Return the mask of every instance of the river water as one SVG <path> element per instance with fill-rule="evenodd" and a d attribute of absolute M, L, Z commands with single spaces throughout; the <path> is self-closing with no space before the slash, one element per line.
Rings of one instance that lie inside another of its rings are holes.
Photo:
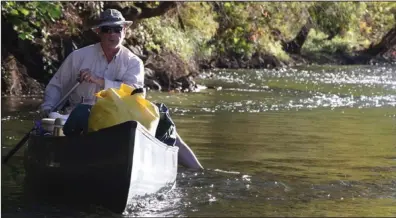
<path fill-rule="evenodd" d="M 215 88 L 193 93 L 167 93 L 149 92 L 149 100 L 164 102 L 171 110 L 171 114 L 183 139 L 190 145 L 205 168 L 204 172 L 194 172 L 180 168 L 176 187 L 166 195 L 155 196 L 130 208 L 124 215 L 113 214 L 97 206 L 71 207 L 67 205 L 37 204 L 27 203 L 24 199 L 23 184 L 24 172 L 22 162 L 22 151 L 9 160 L 9 164 L 2 166 L 2 217 L 112 217 L 135 216 L 338 216 L 396 216 L 396 66 L 309 66 L 276 70 L 221 70 L 206 72 L 198 79 L 198 83 Z M 2 99 L 2 155 L 6 154 L 31 126 L 40 99 L 7 97 Z"/>

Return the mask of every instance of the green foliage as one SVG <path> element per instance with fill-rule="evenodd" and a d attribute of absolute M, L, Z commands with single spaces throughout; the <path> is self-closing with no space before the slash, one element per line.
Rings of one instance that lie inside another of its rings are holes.
<path fill-rule="evenodd" d="M 238 58 L 249 58 L 254 52 L 260 52 L 274 55 L 282 60 L 286 60 L 290 57 L 282 50 L 281 40 L 285 41 L 293 39 L 297 33 L 304 24 L 308 16 L 307 9 L 312 3 L 278 2 L 228 2 L 219 5 L 219 18 L 217 19 L 220 24 L 220 30 L 217 36 L 216 46 L 219 54 L 234 56 Z M 275 34 L 277 32 L 280 34 Z"/>
<path fill-rule="evenodd" d="M 216 14 L 214 14 L 211 4 L 207 2 L 189 2 L 188 4 L 184 4 L 180 9 L 180 15 L 185 26 L 187 31 L 192 32 L 195 37 L 197 41 L 201 43 L 210 39 L 213 37 L 217 30 L 219 25 L 215 20 Z"/>
<path fill-rule="evenodd" d="M 248 4 L 241 2 L 217 2 L 219 9 L 220 7 L 219 14 L 217 20 L 220 24 L 219 30 L 216 36 L 216 40 L 214 43 L 218 54 L 223 55 L 233 56 L 237 58 L 249 58 L 254 52 L 254 43 L 249 37 L 255 26 L 250 22 L 246 22 L 250 20 L 249 13 L 246 9 L 247 9 Z"/>
<path fill-rule="evenodd" d="M 310 52 L 323 52 L 332 53 L 338 51 L 350 52 L 360 50 L 366 48 L 371 44 L 378 43 L 385 34 L 396 24 L 395 19 L 396 3 L 390 2 L 316 2 L 314 6 L 310 11 L 316 23 L 315 29 L 311 30 L 307 40 L 303 47 L 303 51 Z M 329 34 L 333 34 L 335 37 L 328 41 Z"/>
<path fill-rule="evenodd" d="M 256 51 L 273 55 L 283 61 L 287 61 L 290 59 L 287 53 L 283 50 L 281 42 L 282 41 L 286 42 L 294 39 L 294 38 L 308 18 L 309 14 L 307 9 L 314 3 L 306 2 L 252 2 L 248 8 L 248 12 L 256 29 L 253 32 L 253 36 L 256 36 Z"/>
<path fill-rule="evenodd" d="M 259 27 L 265 28 L 269 31 L 274 30 L 279 30 L 285 40 L 292 40 L 301 28 L 305 23 L 309 15 L 308 11 L 307 9 L 314 3 L 308 2 L 255 2 L 250 4 L 249 9 L 249 14 L 253 17 L 254 23 L 255 21 Z"/>
<path fill-rule="evenodd" d="M 185 33 L 180 29 L 174 27 L 175 23 L 171 20 L 166 19 L 162 19 L 159 17 L 154 17 L 152 18 L 146 19 L 141 22 L 144 28 L 147 32 L 145 44 L 146 49 L 159 52 L 162 49 L 166 49 L 174 51 L 180 54 L 185 61 L 189 61 L 193 57 L 194 53 L 194 45 L 191 39 L 187 37 Z"/>
<path fill-rule="evenodd" d="M 173 11 L 161 17 L 155 17 L 142 20 L 138 28 L 140 33 L 135 33 L 135 38 L 141 38 L 147 50 L 155 51 L 159 52 L 163 49 L 171 50 L 177 52 L 184 60 L 188 62 L 196 57 L 201 58 L 205 58 L 211 56 L 211 47 L 206 46 L 206 42 L 212 38 L 218 28 L 218 24 L 214 19 L 215 13 L 214 15 L 212 7 L 209 3 L 203 2 L 192 2 L 188 3 L 182 4 L 179 10 L 180 16 L 186 30 L 181 29 L 177 16 L 178 14 Z"/>
<path fill-rule="evenodd" d="M 309 34 L 307 41 L 303 44 L 302 52 L 308 52 L 312 53 L 319 52 L 334 53 L 338 51 L 351 52 L 355 47 L 359 45 L 359 42 L 354 32 L 350 31 L 345 34 L 345 37 L 337 36 L 330 40 L 327 41 L 328 35 L 318 30 L 312 29 Z"/>
<path fill-rule="evenodd" d="M 62 13 L 62 8 L 60 2 L 47 2 L 43 1 L 21 2 L 7 1 L 9 2 L 2 2 L 2 16 L 3 16 L 14 25 L 14 29 L 19 33 L 18 37 L 22 39 L 33 40 L 37 34 L 41 34 L 45 37 L 48 35 L 46 31 L 46 27 L 49 23 L 53 22 L 61 17 Z"/>
<path fill-rule="evenodd" d="M 213 46 L 208 45 L 207 42 L 213 38 L 216 33 L 218 29 L 219 25 L 216 21 L 216 15 L 213 10 L 212 4 L 208 2 L 190 2 L 187 4 L 183 4 L 179 11 L 180 11 L 180 16 L 185 27 L 185 37 L 191 39 L 192 46 L 194 47 L 194 51 L 192 55 L 193 56 L 198 59 L 205 59 L 211 57 L 213 50 Z"/>
<path fill-rule="evenodd" d="M 286 61 L 290 60 L 290 58 L 286 52 L 283 49 L 280 41 L 275 41 L 268 36 L 270 35 L 264 35 L 259 38 L 257 44 L 258 42 L 257 51 L 259 52 L 273 55 L 278 58 L 282 61 Z"/>
<path fill-rule="evenodd" d="M 364 3 L 356 2 L 316 2 L 313 6 L 308 9 L 317 29 L 327 34 L 331 38 L 339 34 L 345 34 L 349 29 L 357 27 L 360 19 L 364 11 Z"/>
<path fill-rule="evenodd" d="M 378 43 L 381 38 L 393 27 L 395 27 L 396 23 L 396 2 L 366 2 L 366 9 L 364 14 L 360 22 L 360 32 L 362 36 L 366 40 L 370 41 L 374 43 Z"/>
<path fill-rule="evenodd" d="M 238 59 L 249 59 L 255 52 L 266 53 L 287 61 L 289 57 L 282 48 L 282 43 L 293 40 L 306 22 L 310 16 L 314 25 L 303 47 L 303 52 L 318 52 L 355 51 L 376 43 L 395 25 L 396 3 L 392 2 L 184 2 L 178 4 L 178 8 L 172 9 L 164 15 L 136 21 L 136 29 L 131 31 L 133 41 L 154 52 L 166 49 L 178 53 L 187 63 L 193 59 L 209 59 L 213 56 L 223 56 L 234 57 Z M 100 5 L 105 3 L 69 3 L 37 1 L 27 2 L 2 1 L 2 17 L 12 24 L 19 34 L 19 38 L 24 40 L 45 39 L 49 34 L 53 34 L 62 27 L 63 33 L 70 32 L 80 34 L 81 21 L 87 19 L 89 15 L 83 15 L 84 10 L 94 12 L 98 10 L 91 5 Z M 160 2 L 122 2 L 122 6 L 131 6 L 139 4 L 143 7 L 154 8 L 158 6 Z M 53 49 L 50 42 L 45 49 Z M 78 4 L 78 13 L 69 13 L 74 11 Z"/>

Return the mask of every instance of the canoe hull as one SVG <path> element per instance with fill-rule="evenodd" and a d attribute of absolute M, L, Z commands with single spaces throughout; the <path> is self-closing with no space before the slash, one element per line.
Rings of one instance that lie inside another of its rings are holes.
<path fill-rule="evenodd" d="M 169 189 L 176 182 L 178 148 L 164 144 L 151 135 L 148 131 L 137 122 L 131 121 L 82 136 L 64 137 L 42 136 L 31 135 L 25 153 L 25 160 L 26 178 L 30 186 L 37 190 L 47 190 L 56 196 L 59 190 L 77 191 L 81 196 L 90 197 L 97 203 L 117 213 L 121 213 L 132 203 L 141 196 L 153 194 L 161 190 Z"/>

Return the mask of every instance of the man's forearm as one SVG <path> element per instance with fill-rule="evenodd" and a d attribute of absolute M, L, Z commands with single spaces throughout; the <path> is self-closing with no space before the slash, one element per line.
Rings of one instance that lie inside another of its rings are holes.
<path fill-rule="evenodd" d="M 44 100 L 41 106 L 42 111 L 43 110 L 48 109 L 52 109 L 55 105 L 60 99 L 61 95 L 60 96 L 60 92 L 58 88 L 53 86 L 50 83 L 45 90 Z"/>

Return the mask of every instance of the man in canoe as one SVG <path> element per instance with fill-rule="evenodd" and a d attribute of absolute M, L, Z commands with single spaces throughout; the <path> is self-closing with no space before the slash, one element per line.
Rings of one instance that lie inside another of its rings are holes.
<path fill-rule="evenodd" d="M 92 105 L 96 102 L 95 94 L 101 90 L 111 88 L 119 88 L 122 83 L 138 88 L 143 88 L 144 84 L 144 68 L 143 61 L 124 46 L 122 44 L 125 37 L 126 30 L 132 23 L 132 21 L 127 21 L 118 10 L 112 9 L 108 9 L 100 14 L 99 24 L 91 28 L 100 36 L 100 42 L 82 48 L 74 51 L 67 57 L 50 81 L 45 90 L 44 101 L 40 107 L 40 117 L 48 117 L 51 110 L 64 95 L 76 84 L 78 79 L 81 83 L 71 93 L 67 100 L 68 105 L 65 110 L 68 114 L 78 105 L 81 103 Z M 179 147 L 179 163 L 187 168 L 200 169 L 204 169 L 188 146 L 176 132 L 176 141 L 175 145 Z"/>
<path fill-rule="evenodd" d="M 100 42 L 74 51 L 67 57 L 50 81 L 45 90 L 44 102 L 41 106 L 41 116 L 47 116 L 50 110 L 61 98 L 67 91 L 71 89 L 78 79 L 82 82 L 71 94 L 68 100 L 71 109 L 82 101 L 92 105 L 95 101 L 95 93 L 103 89 L 119 87 L 122 82 L 135 87 L 143 87 L 144 83 L 144 68 L 143 61 L 128 49 L 122 45 L 125 35 L 126 30 L 132 23 L 132 21 L 126 21 L 119 11 L 113 9 L 109 9 L 101 13 L 100 19 L 100 23 L 92 28 L 100 37 Z"/>

